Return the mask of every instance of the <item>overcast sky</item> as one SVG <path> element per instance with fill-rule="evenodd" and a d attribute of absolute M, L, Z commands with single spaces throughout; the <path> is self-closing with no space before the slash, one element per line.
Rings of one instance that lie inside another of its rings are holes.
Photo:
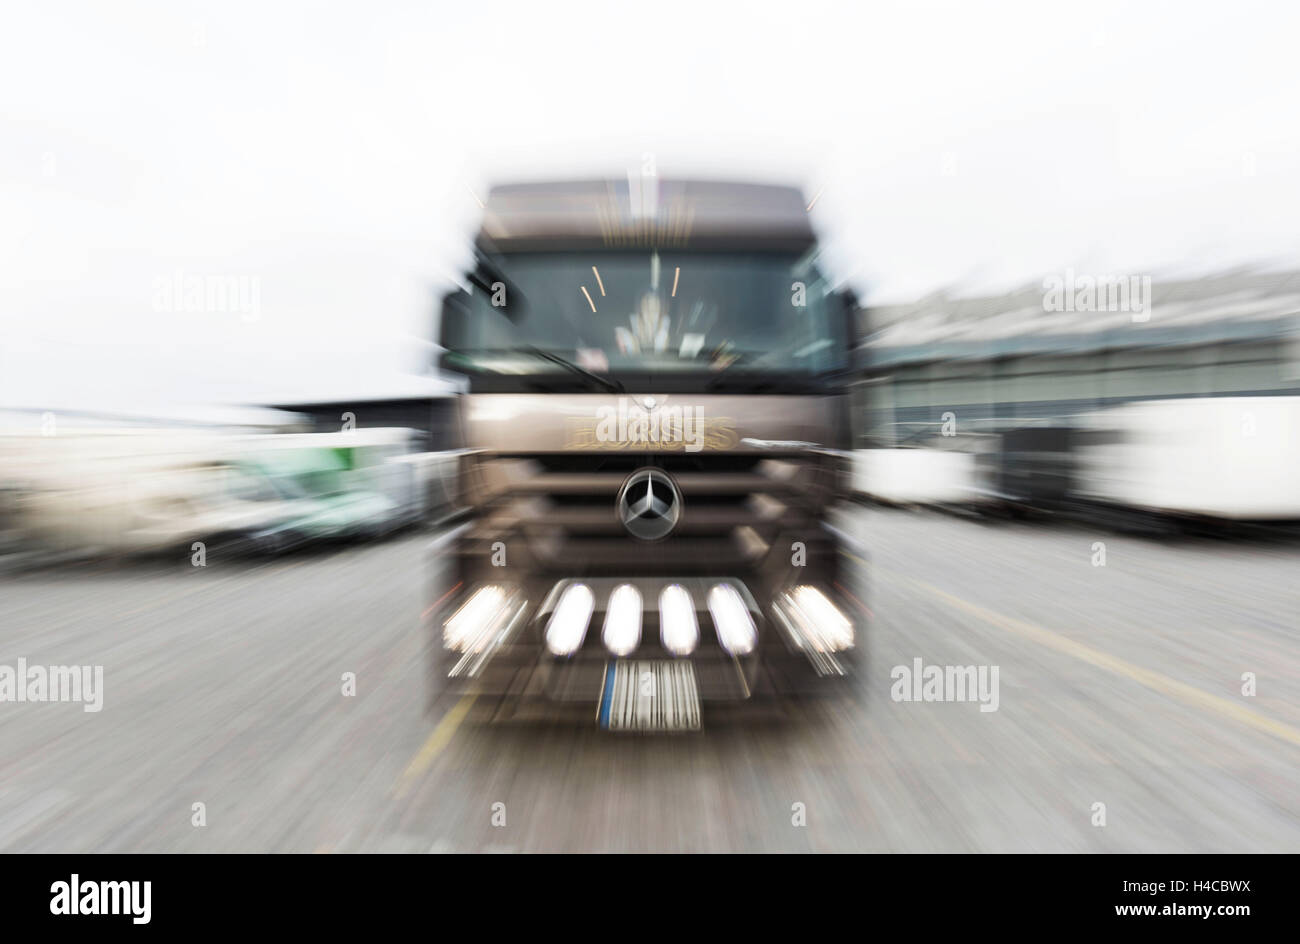
<path fill-rule="evenodd" d="M 707 174 L 791 180 L 805 185 L 836 265 L 869 301 L 907 300 L 944 285 L 971 291 L 1008 287 L 1068 268 L 1096 274 L 1206 271 L 1245 262 L 1285 266 L 1300 257 L 1300 5 L 1285 3 L 1052 4 L 690 3 L 133 3 L 6 4 L 0 22 L 0 405 L 54 409 L 155 402 L 258 402 L 423 390 L 418 376 L 435 296 L 463 260 L 477 209 L 473 196 L 498 179 L 625 173 L 651 152 L 660 176 Z M 237 276 L 259 291 L 257 315 L 191 310 L 157 297 L 159 283 L 180 274 Z"/>

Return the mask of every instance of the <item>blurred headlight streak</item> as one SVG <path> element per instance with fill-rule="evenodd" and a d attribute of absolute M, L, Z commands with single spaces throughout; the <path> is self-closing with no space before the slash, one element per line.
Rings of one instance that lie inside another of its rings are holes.
<path fill-rule="evenodd" d="M 660 594 L 659 605 L 661 628 L 661 640 L 664 648 L 675 655 L 682 656 L 691 654 L 697 646 L 699 636 L 698 625 L 692 600 L 688 592 L 681 585 L 673 584 L 664 588 Z"/>
<path fill-rule="evenodd" d="M 630 584 L 624 584 L 615 588 L 609 598 L 603 632 L 603 640 L 609 651 L 618 656 L 626 656 L 635 650 L 640 641 L 642 617 L 642 598 L 638 590 Z"/>
<path fill-rule="evenodd" d="M 507 595 L 503 587 L 489 584 L 477 590 L 444 624 L 444 638 L 449 648 L 463 652 L 475 651 L 485 645 L 489 635 L 487 631 L 499 621 L 505 610 Z"/>
<path fill-rule="evenodd" d="M 710 589 L 707 602 L 721 645 L 734 656 L 746 655 L 754 649 L 757 636 L 752 617 L 738 591 L 730 584 L 716 584 Z"/>
<path fill-rule="evenodd" d="M 594 595 L 588 586 L 579 583 L 571 585 L 564 590 L 548 624 L 545 634 L 546 644 L 551 653 L 558 656 L 570 656 L 582 645 L 594 606 Z"/>
<path fill-rule="evenodd" d="M 852 648 L 854 644 L 854 631 L 851 623 L 820 590 L 808 585 L 800 585 L 782 596 L 787 603 L 787 613 L 794 621 L 806 640 L 819 652 L 833 652 Z"/>

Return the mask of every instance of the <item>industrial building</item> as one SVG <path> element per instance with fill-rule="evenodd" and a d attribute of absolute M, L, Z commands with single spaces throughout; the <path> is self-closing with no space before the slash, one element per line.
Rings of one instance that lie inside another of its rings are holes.
<path fill-rule="evenodd" d="M 862 311 L 862 333 L 869 354 L 868 382 L 861 391 L 857 445 L 862 448 L 899 446 L 955 427 L 958 433 L 995 432 L 1038 423 L 1069 423 L 1071 417 L 1134 400 L 1211 396 L 1287 395 L 1300 393 L 1300 270 L 1281 271 L 1233 271 L 1193 279 L 1153 278 L 1144 312 L 1065 310 L 1051 310 L 1052 279 L 1001 295 L 963 298 L 941 292 L 908 304 L 871 307 Z"/>

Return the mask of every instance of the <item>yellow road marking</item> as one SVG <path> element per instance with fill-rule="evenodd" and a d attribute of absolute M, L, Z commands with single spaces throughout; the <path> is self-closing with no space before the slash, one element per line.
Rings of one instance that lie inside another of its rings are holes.
<path fill-rule="evenodd" d="M 929 583 L 907 576 L 907 580 L 928 591 L 954 607 L 965 611 L 991 624 L 1097 667 L 1129 679 L 1160 693 L 1248 726 L 1300 747 L 1300 730 L 1224 698 L 1073 640 L 1051 630 L 989 610 L 948 593 Z"/>
<path fill-rule="evenodd" d="M 424 773 L 436 758 L 448 745 L 476 699 L 476 694 L 470 694 L 462 697 L 444 716 L 435 727 L 423 745 L 408 765 L 399 782 L 398 797 L 405 795 L 418 777 Z"/>

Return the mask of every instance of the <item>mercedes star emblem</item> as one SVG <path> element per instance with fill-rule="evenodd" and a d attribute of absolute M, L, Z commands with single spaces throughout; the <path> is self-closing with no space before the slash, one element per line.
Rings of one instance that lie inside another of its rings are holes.
<path fill-rule="evenodd" d="M 652 541 L 664 538 L 672 532 L 680 520 L 683 498 L 669 475 L 659 468 L 645 468 L 635 472 L 625 481 L 618 495 L 616 506 L 619 519 L 630 534 L 641 540 Z"/>

